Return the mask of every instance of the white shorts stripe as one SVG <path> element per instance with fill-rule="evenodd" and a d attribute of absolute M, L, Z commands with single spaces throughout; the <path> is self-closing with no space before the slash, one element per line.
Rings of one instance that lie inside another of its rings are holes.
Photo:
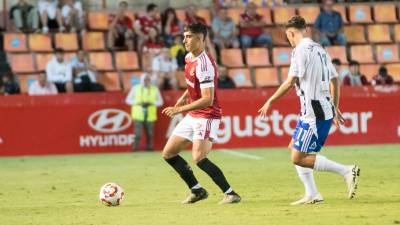
<path fill-rule="evenodd" d="M 307 152 L 307 148 L 308 144 L 310 141 L 312 136 L 312 132 L 311 129 L 309 129 L 306 134 L 307 137 L 306 137 L 304 142 L 303 143 L 301 150 L 303 152 Z"/>

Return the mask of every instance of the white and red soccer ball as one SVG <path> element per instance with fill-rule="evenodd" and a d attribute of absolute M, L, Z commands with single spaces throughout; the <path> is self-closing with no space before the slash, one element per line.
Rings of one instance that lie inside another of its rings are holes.
<path fill-rule="evenodd" d="M 107 206 L 118 206 L 123 201 L 124 197 L 124 191 L 122 188 L 122 187 L 115 183 L 110 182 L 103 185 L 100 190 L 100 194 L 99 197 L 101 202 Z"/>

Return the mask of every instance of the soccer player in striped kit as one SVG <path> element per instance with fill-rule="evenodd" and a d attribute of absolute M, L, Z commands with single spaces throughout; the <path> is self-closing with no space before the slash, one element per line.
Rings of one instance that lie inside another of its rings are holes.
<path fill-rule="evenodd" d="M 189 52 L 186 56 L 185 77 L 188 86 L 186 90 L 173 107 L 168 107 L 163 110 L 163 114 L 172 117 L 179 113 L 188 112 L 184 118 L 175 128 L 171 137 L 170 137 L 163 150 L 162 155 L 166 162 L 172 166 L 189 187 L 191 193 L 183 203 L 190 204 L 207 198 L 209 193 L 200 185 L 187 162 L 178 154 L 188 143 L 193 142 L 192 153 L 193 160 L 199 168 L 209 175 L 225 195 L 223 199 L 220 203 L 224 204 L 237 203 L 241 201 L 240 197 L 231 187 L 227 181 L 221 169 L 208 159 L 207 156 L 211 149 L 213 141 L 217 138 L 216 130 L 218 130 L 221 118 L 221 108 L 219 104 L 216 90 L 218 78 L 218 68 L 215 61 L 205 50 L 205 42 L 207 35 L 207 26 L 197 23 L 185 27 L 183 42 L 187 51 Z"/>
<path fill-rule="evenodd" d="M 291 141 L 289 145 L 292 161 L 296 168 L 298 174 L 305 187 L 305 196 L 299 200 L 290 204 L 294 205 L 319 203 L 324 200 L 317 189 L 313 175 L 313 170 L 320 171 L 327 171 L 339 174 L 344 178 L 348 188 L 348 197 L 353 198 L 355 194 L 360 169 L 357 165 L 346 166 L 328 159 L 320 154 L 310 154 L 319 152 L 323 146 L 328 135 L 332 122 L 337 126 L 344 123 L 344 119 L 338 107 L 339 103 L 339 84 L 338 75 L 334 67 L 331 62 L 331 58 L 321 45 L 306 37 L 306 24 L 304 19 L 300 16 L 294 16 L 288 22 L 286 26 L 286 34 L 290 43 L 294 47 L 292 54 L 291 63 L 287 79 L 269 99 L 259 111 L 261 116 L 265 117 L 272 104 L 289 92 L 295 86 L 296 92 L 300 99 L 301 107 L 300 119 L 297 125 Z"/>

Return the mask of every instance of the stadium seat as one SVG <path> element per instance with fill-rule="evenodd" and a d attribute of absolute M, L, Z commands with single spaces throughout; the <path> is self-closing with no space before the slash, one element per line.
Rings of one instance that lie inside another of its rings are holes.
<path fill-rule="evenodd" d="M 232 18 L 232 19 L 237 26 L 239 23 L 241 14 L 245 11 L 244 10 L 243 8 L 228 8 L 227 11 L 227 15 Z"/>
<path fill-rule="evenodd" d="M 37 71 L 43 72 L 44 71 L 45 71 L 47 64 L 54 56 L 52 53 L 36 53 L 35 56 L 36 65 Z"/>
<path fill-rule="evenodd" d="M 275 46 L 288 46 L 290 45 L 286 36 L 284 28 L 280 27 L 269 27 L 264 29 L 266 33 L 271 35 L 273 44 Z"/>
<path fill-rule="evenodd" d="M 121 84 L 120 80 L 119 73 L 115 72 L 106 72 L 104 73 L 99 73 L 97 77 L 97 81 L 105 87 L 106 91 L 121 91 Z"/>
<path fill-rule="evenodd" d="M 183 71 L 178 70 L 176 73 L 176 75 L 178 83 L 179 88 L 184 89 L 187 87 L 186 79 L 185 76 L 185 72 Z"/>
<path fill-rule="evenodd" d="M 391 75 L 396 82 L 400 82 L 400 63 L 395 63 L 397 64 L 387 64 L 386 67 L 388 71 L 388 74 Z"/>
<path fill-rule="evenodd" d="M 320 13 L 320 7 L 318 6 L 303 6 L 298 8 L 298 14 L 304 18 L 307 24 L 314 24 L 317 18 Z"/>
<path fill-rule="evenodd" d="M 347 56 L 346 47 L 342 46 L 328 46 L 325 48 L 328 53 L 332 59 L 336 58 L 340 60 L 342 64 L 346 64 L 348 63 Z"/>
<path fill-rule="evenodd" d="M 292 16 L 296 15 L 296 8 L 294 7 L 275 7 L 273 11 L 273 16 L 275 25 L 276 24 L 285 24 Z"/>
<path fill-rule="evenodd" d="M 268 48 L 247 48 L 246 51 L 246 57 L 247 65 L 250 66 L 270 66 L 271 64 L 269 58 Z"/>
<path fill-rule="evenodd" d="M 20 85 L 21 93 L 28 93 L 29 87 L 32 83 L 39 80 L 39 75 L 37 74 L 33 74 L 31 75 L 18 75 L 19 85 Z"/>
<path fill-rule="evenodd" d="M 360 64 L 360 73 L 366 76 L 369 83 L 370 81 L 371 83 L 372 78 L 376 75 L 378 74 L 380 65 L 375 64 Z"/>
<path fill-rule="evenodd" d="M 278 77 L 278 72 L 276 67 L 271 67 L 269 68 L 256 68 L 255 71 L 255 75 L 256 87 L 265 87 L 278 86 L 280 83 Z"/>
<path fill-rule="evenodd" d="M 89 60 L 91 64 L 95 66 L 97 70 L 102 71 L 108 71 L 113 70 L 112 57 L 111 53 L 109 52 L 93 52 L 89 53 Z"/>
<path fill-rule="evenodd" d="M 263 20 L 267 25 L 271 25 L 272 24 L 271 11 L 269 8 L 259 7 L 258 7 L 256 11 L 257 11 L 257 13 L 263 16 Z"/>
<path fill-rule="evenodd" d="M 128 51 L 124 51 L 122 52 L 117 52 L 115 53 L 116 69 L 119 70 L 125 70 L 123 71 L 130 70 L 137 70 L 139 69 L 139 65 L 137 53 L 133 51 L 129 52 Z"/>
<path fill-rule="evenodd" d="M 384 45 L 377 45 L 376 48 L 377 63 L 382 63 L 399 62 L 398 46 L 395 44 L 388 44 Z"/>
<path fill-rule="evenodd" d="M 368 29 L 367 27 L 368 33 L 368 38 L 369 42 L 376 43 L 388 43 L 392 42 L 390 34 L 390 30 L 389 25 L 381 24 L 376 24 L 372 25 L 368 25 Z"/>
<path fill-rule="evenodd" d="M 354 60 L 358 61 L 360 64 L 363 63 L 374 63 L 375 61 L 373 57 L 373 50 L 371 45 L 354 45 L 350 47 L 351 55 L 351 59 Z"/>
<path fill-rule="evenodd" d="M 292 48 L 288 47 L 276 47 L 278 48 L 273 48 L 273 65 L 277 66 L 284 65 L 288 65 L 290 64 Z"/>
<path fill-rule="evenodd" d="M 108 12 L 92 11 L 93 12 L 88 12 L 88 26 L 90 30 L 100 30 L 104 31 L 108 30 L 109 26 L 109 16 Z"/>
<path fill-rule="evenodd" d="M 128 91 L 130 90 L 132 86 L 139 84 L 140 84 L 140 81 L 141 71 L 134 71 L 132 72 L 125 72 L 122 76 L 123 83 L 123 87 L 124 91 Z"/>
<path fill-rule="evenodd" d="M 26 35 L 21 33 L 4 33 L 4 50 L 7 52 L 26 52 L 28 51 L 27 44 Z"/>
<path fill-rule="evenodd" d="M 98 50 L 105 50 L 104 35 L 102 32 L 87 32 L 83 34 L 82 40 L 82 44 L 83 50 L 89 51 Z"/>
<path fill-rule="evenodd" d="M 38 34 L 34 33 L 36 34 L 29 34 L 28 41 L 30 50 L 37 52 L 49 52 L 53 51 L 52 46 L 51 36 L 48 34 Z"/>
<path fill-rule="evenodd" d="M 78 42 L 78 38 L 76 33 L 56 33 L 55 36 L 55 44 L 56 48 L 61 48 L 65 50 L 66 51 L 77 51 L 79 48 Z"/>
<path fill-rule="evenodd" d="M 378 3 L 379 4 L 374 4 L 373 9 L 374 15 L 374 19 L 376 22 L 383 23 L 395 23 L 397 22 L 396 13 L 396 5 L 392 4 Z"/>
<path fill-rule="evenodd" d="M 395 40 L 396 42 L 400 42 L 400 24 L 396 24 L 395 26 L 394 24 L 394 30 Z"/>
<path fill-rule="evenodd" d="M 233 48 L 229 49 L 222 49 L 221 52 L 221 64 L 227 67 L 243 67 L 244 65 L 242 56 L 242 52 L 240 48 Z"/>
<path fill-rule="evenodd" d="M 250 70 L 247 68 L 239 68 L 237 69 L 229 69 L 228 72 L 228 76 L 232 78 L 237 88 L 238 87 L 253 87 L 251 79 Z"/>
<path fill-rule="evenodd" d="M 362 43 L 366 43 L 365 31 L 364 26 L 360 25 L 352 25 L 350 26 L 345 26 L 344 29 L 344 33 L 346 37 L 348 43 L 356 43 L 360 44 Z"/>
<path fill-rule="evenodd" d="M 207 8 L 199 8 L 197 14 L 200 17 L 204 18 L 206 22 L 207 25 L 211 25 L 211 14 L 209 9 Z"/>
<path fill-rule="evenodd" d="M 372 23 L 371 10 L 370 6 L 366 4 L 351 4 L 349 7 L 350 22 L 353 23 Z"/>
<path fill-rule="evenodd" d="M 8 54 L 8 60 L 12 69 L 13 72 L 17 74 L 22 73 L 31 73 L 35 72 L 35 68 L 33 56 L 31 53 L 20 53 L 16 54 Z"/>
<path fill-rule="evenodd" d="M 280 67 L 280 80 L 282 84 L 286 79 L 287 79 L 289 70 L 289 67 L 285 67 L 287 66 L 283 67 Z"/>
<path fill-rule="evenodd" d="M 340 13 L 344 24 L 348 24 L 349 22 L 346 11 L 346 7 L 343 5 L 339 4 L 335 4 L 333 7 L 334 10 Z"/>

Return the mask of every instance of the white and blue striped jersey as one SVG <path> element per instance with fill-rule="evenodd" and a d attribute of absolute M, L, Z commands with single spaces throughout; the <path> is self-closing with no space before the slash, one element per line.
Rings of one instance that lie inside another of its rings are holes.
<path fill-rule="evenodd" d="M 339 77 L 331 61 L 331 58 L 321 45 L 308 38 L 303 38 L 297 46 L 292 50 L 291 63 L 288 76 L 298 77 L 298 82 L 296 85 L 296 92 L 300 99 L 301 107 L 301 112 L 300 119 L 305 122 L 309 123 L 314 128 L 317 120 L 328 120 L 334 118 L 334 107 L 331 100 L 330 89 L 330 78 Z"/>

